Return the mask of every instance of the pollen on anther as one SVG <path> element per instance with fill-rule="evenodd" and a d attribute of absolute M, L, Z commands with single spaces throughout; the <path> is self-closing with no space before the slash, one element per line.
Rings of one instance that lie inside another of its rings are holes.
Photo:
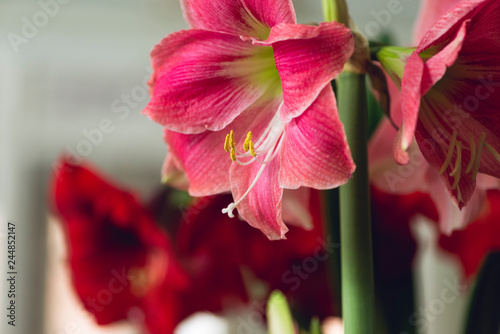
<path fill-rule="evenodd" d="M 236 157 L 236 152 L 234 147 L 231 147 L 230 157 L 232 161 L 236 161 L 237 160 Z"/>
<path fill-rule="evenodd" d="M 250 141 L 249 146 L 250 154 L 254 157 L 258 156 L 257 155 L 255 151 L 253 142 Z"/>
<path fill-rule="evenodd" d="M 245 152 L 248 152 L 250 145 L 252 142 L 252 133 L 253 132 L 249 131 L 244 142 L 243 148 Z"/>
<path fill-rule="evenodd" d="M 231 130 L 229 136 L 229 141 L 230 147 L 234 149 L 235 145 L 234 138 L 234 132 L 235 131 Z"/>
<path fill-rule="evenodd" d="M 229 144 L 230 136 L 231 135 L 227 134 L 225 140 L 224 146 L 224 150 L 227 152 L 229 152 Z"/>

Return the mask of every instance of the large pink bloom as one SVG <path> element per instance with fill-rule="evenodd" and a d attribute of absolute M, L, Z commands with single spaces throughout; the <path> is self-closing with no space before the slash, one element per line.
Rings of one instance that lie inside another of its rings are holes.
<path fill-rule="evenodd" d="M 152 99 L 143 112 L 165 128 L 164 138 L 170 149 L 163 169 L 168 173 L 186 172 L 190 195 L 202 196 L 231 191 L 235 201 L 223 211 L 232 217 L 234 208 L 251 225 L 262 230 L 270 239 L 283 238 L 287 228 L 280 217 L 283 188 L 311 187 L 321 189 L 336 187 L 347 182 L 355 167 L 350 155 L 342 125 L 338 118 L 335 99 L 330 83 L 340 72 L 353 51 L 352 31 L 337 22 L 322 23 L 318 26 L 297 25 L 291 0 L 182 0 L 184 15 L 192 29 L 171 34 L 153 49 L 152 58 L 154 73 L 151 80 Z"/>
<path fill-rule="evenodd" d="M 407 62 L 402 80 L 402 104 L 403 122 L 398 134 L 395 150 L 396 160 L 401 163 L 407 163 L 409 159 L 407 151 L 414 135 L 420 147 L 425 145 L 433 149 L 421 149 L 424 156 L 429 163 L 441 173 L 448 190 L 461 209 L 471 198 L 476 184 L 477 172 L 500 178 L 500 125 L 499 121 L 500 95 L 497 90 L 500 85 L 500 66 L 498 62 L 500 54 L 500 2 L 492 0 L 467 0 L 461 2 L 450 11 L 441 17 L 423 37 L 416 51 L 412 53 Z"/>

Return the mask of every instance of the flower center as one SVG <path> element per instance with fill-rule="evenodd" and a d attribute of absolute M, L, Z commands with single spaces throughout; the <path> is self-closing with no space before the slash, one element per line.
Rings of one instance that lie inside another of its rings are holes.
<path fill-rule="evenodd" d="M 284 125 L 279 119 L 279 117 L 274 117 L 259 139 L 254 144 L 252 131 L 248 132 L 243 144 L 243 150 L 238 149 L 234 140 L 234 131 L 232 130 L 226 136 L 224 147 L 225 151 L 229 153 L 231 160 L 243 166 L 249 165 L 255 162 L 262 164 L 260 168 L 251 184 L 244 194 L 236 201 L 227 205 L 229 206 L 221 211 L 227 213 L 230 218 L 234 217 L 233 211 L 250 192 L 256 184 L 263 172 L 267 164 L 275 158 L 281 147 L 284 137 Z"/>
<path fill-rule="evenodd" d="M 454 178 L 454 182 L 452 186 L 452 190 L 457 190 L 457 198 L 459 202 L 463 202 L 463 200 L 460 189 L 459 184 L 462 173 L 462 142 L 457 138 L 458 134 L 456 130 L 454 130 L 450 142 L 447 155 L 440 170 L 440 175 L 444 174 L 451 162 L 455 148 L 456 150 L 456 154 L 455 165 L 453 169 L 448 175 Z M 471 133 L 469 142 L 470 154 L 470 158 L 465 171 L 466 174 L 472 172 L 472 180 L 475 182 L 481 161 L 481 156 L 484 148 L 500 163 L 500 155 L 495 148 L 485 141 L 486 137 L 486 133 L 482 132 L 476 147 L 474 137 Z"/>

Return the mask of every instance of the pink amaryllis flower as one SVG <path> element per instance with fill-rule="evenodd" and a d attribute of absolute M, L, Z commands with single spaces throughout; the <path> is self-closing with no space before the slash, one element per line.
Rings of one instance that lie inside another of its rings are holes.
<path fill-rule="evenodd" d="M 291 0 L 240 1 L 220 0 L 181 0 L 184 16 L 192 29 L 171 34 L 152 50 L 153 75 L 150 83 L 152 98 L 144 113 L 165 128 L 164 137 L 169 149 L 164 172 L 185 172 L 191 196 L 202 196 L 231 191 L 235 201 L 222 211 L 233 217 L 234 208 L 251 225 L 262 230 L 270 239 L 284 238 L 287 228 L 281 218 L 283 188 L 311 187 L 321 189 L 339 186 L 348 180 L 355 167 L 350 155 L 342 125 L 338 118 L 335 99 L 330 83 L 342 70 L 344 64 L 351 56 L 354 44 L 351 31 L 340 23 L 332 22 L 311 26 L 297 24 Z"/>
<path fill-rule="evenodd" d="M 424 9 L 416 31 L 418 36 L 437 17 L 437 21 L 422 37 L 416 49 L 404 59 L 406 65 L 402 74 L 401 89 L 402 124 L 399 130 L 394 147 L 394 155 L 398 163 L 405 164 L 410 160 L 408 153 L 414 135 L 423 155 L 432 167 L 438 170 L 447 189 L 458 206 L 462 209 L 471 199 L 475 188 L 478 172 L 500 178 L 500 127 L 498 110 L 500 106 L 500 95 L 498 91 L 500 84 L 500 66 L 497 61 L 500 54 L 500 2 L 493 0 L 442 1 L 440 6 L 431 6 L 429 2 L 424 2 Z M 439 17 L 435 11 L 452 9 Z M 387 72 L 397 73 L 399 69 L 395 67 Z"/>

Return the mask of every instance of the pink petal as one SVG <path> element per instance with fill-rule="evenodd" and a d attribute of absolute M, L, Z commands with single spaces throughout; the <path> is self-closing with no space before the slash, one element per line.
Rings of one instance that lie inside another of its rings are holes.
<path fill-rule="evenodd" d="M 496 83 L 500 87 L 500 71 L 495 73 L 495 71 L 487 72 L 478 71 L 469 78 L 461 77 L 460 79 L 448 76 L 437 84 L 433 93 L 423 98 L 421 107 L 426 109 L 426 114 L 432 111 L 433 115 L 432 121 L 426 116 L 421 116 L 421 121 L 426 130 L 417 130 L 422 132 L 421 137 L 436 146 L 441 146 L 441 159 L 433 159 L 435 169 L 440 169 L 449 148 L 448 143 L 439 143 L 440 136 L 435 135 L 437 131 L 447 133 L 451 136 L 454 130 L 458 132 L 458 140 L 462 142 L 464 149 L 462 160 L 467 164 L 470 158 L 470 135 L 474 137 L 475 145 L 477 145 L 482 134 L 485 134 L 485 142 L 498 152 L 500 152 L 500 122 L 496 115 L 500 102 L 500 94 L 495 93 L 495 88 L 491 86 L 487 87 L 488 82 Z M 478 171 L 495 177 L 500 178 L 500 163 L 487 149 L 483 148 L 481 156 L 481 160 Z M 431 127 L 435 129 L 430 131 Z"/>
<path fill-rule="evenodd" d="M 271 240 L 285 239 L 285 234 L 288 230 L 281 217 L 283 189 L 279 186 L 278 177 L 280 164 L 279 159 L 275 158 L 265 166 L 263 171 L 255 186 L 237 207 L 238 213 L 252 226 L 259 229 Z M 233 197 L 235 201 L 241 198 L 250 186 L 259 171 L 263 165 L 259 163 L 253 163 L 247 166 L 242 166 L 234 162 L 231 168 L 231 181 Z"/>
<path fill-rule="evenodd" d="M 189 193 L 193 196 L 206 196 L 228 191 L 230 190 L 229 176 L 228 171 L 231 165 L 231 160 L 223 148 L 224 140 L 226 135 L 223 131 L 215 132 L 207 131 L 200 134 L 191 135 L 187 135 L 164 129 L 164 139 L 169 148 L 169 155 L 173 156 L 176 161 L 178 161 L 184 171 L 189 182 Z"/>
<path fill-rule="evenodd" d="M 498 91 L 500 87 L 500 65 L 498 61 L 500 54 L 500 1 L 485 1 L 484 6 L 478 8 L 470 22 L 464 42 L 457 61 L 448 70 L 444 78 L 436 86 L 436 90 L 445 95 L 447 100 L 452 101 L 454 109 L 461 108 L 460 117 L 450 117 L 455 115 L 444 114 L 445 120 L 449 123 L 452 118 L 454 128 L 461 135 L 465 143 L 471 134 L 477 139 L 482 133 L 486 134 L 486 142 L 500 153 L 500 121 L 497 116 L 500 105 L 500 95 Z M 500 168 L 499 161 L 490 153 L 483 151 L 479 172 L 487 174 L 500 178 Z"/>
<path fill-rule="evenodd" d="M 491 0 L 489 1 L 484 1 L 482 7 L 478 7 L 470 19 L 471 23 L 467 31 L 467 35 L 461 52 L 460 57 L 469 56 L 479 57 L 478 58 L 469 60 L 477 66 L 484 66 L 483 59 L 489 59 L 488 67 L 499 69 L 498 56 L 500 49 L 499 33 L 500 25 L 499 14 L 500 16 L 500 2 Z"/>
<path fill-rule="evenodd" d="M 462 22 L 468 19 L 473 15 L 475 10 L 479 7 L 486 5 L 488 2 L 492 3 L 495 1 L 475 0 L 463 0 L 458 5 L 441 17 L 427 33 L 423 37 L 419 44 L 417 51 L 418 52 L 437 46 L 444 44 L 456 34 L 456 29 L 462 25 Z"/>
<path fill-rule="evenodd" d="M 457 153 L 454 149 L 451 161 L 442 176 L 444 182 L 449 192 L 455 199 L 460 208 L 466 205 L 472 196 L 475 188 L 475 181 L 472 170 L 467 173 L 466 171 L 472 157 L 471 153 L 472 149 L 471 135 L 474 139 L 474 147 L 476 147 L 482 134 L 486 135 L 486 142 L 498 152 L 500 148 L 500 139 L 498 135 L 500 126 L 491 114 L 496 112 L 494 107 L 485 103 L 483 110 L 479 111 L 480 115 L 465 112 L 460 102 L 463 101 L 463 97 L 473 96 L 475 90 L 479 85 L 474 85 L 474 81 L 466 83 L 470 85 L 465 85 L 459 81 L 447 78 L 440 81 L 431 94 L 425 96 L 422 100 L 420 111 L 420 121 L 417 126 L 416 135 L 417 142 L 421 148 L 426 147 L 422 152 L 426 160 L 437 170 L 441 169 L 449 152 L 451 139 L 453 132 L 457 132 L 456 142 L 462 146 L 461 153 L 461 174 L 457 189 L 452 190 L 455 178 L 450 176 L 451 171 L 457 166 Z M 500 170 L 499 163 L 493 155 L 483 147 L 479 168 L 479 172 L 488 174 L 500 178 Z M 495 96 L 492 101 L 500 102 L 499 98 Z M 454 84 L 458 85 L 462 89 L 457 89 Z"/>
<path fill-rule="evenodd" d="M 354 48 L 354 42 L 351 31 L 343 25 L 336 22 L 329 22 L 314 26 L 281 24 L 272 28 L 269 38 L 265 42 L 254 41 L 254 45 L 273 45 L 276 66 L 280 76 L 283 90 L 284 104 L 280 112 L 281 119 L 286 123 L 306 110 L 318 96 L 324 87 L 332 81 L 343 69 L 344 64 L 352 55 Z"/>
<path fill-rule="evenodd" d="M 473 15 L 475 10 L 488 2 L 483 0 L 465 0 L 443 16 L 439 20 L 424 36 L 417 49 L 410 57 L 406 66 L 402 82 L 402 103 L 403 123 L 395 143 L 394 154 L 396 161 L 403 164 L 407 163 L 408 159 L 406 151 L 413 138 L 416 126 L 420 104 L 420 97 L 426 94 L 428 90 L 444 76 L 447 70 L 457 59 L 462 48 L 467 32 L 468 22 Z M 425 64 L 420 55 L 430 59 Z"/>
<path fill-rule="evenodd" d="M 413 40 L 415 44 L 418 44 L 427 31 L 439 20 L 439 18 L 451 9 L 455 7 L 461 0 L 421 0 L 420 10 L 416 22 L 414 30 L 414 36 Z"/>
<path fill-rule="evenodd" d="M 270 28 L 280 23 L 295 23 L 296 21 L 294 9 L 291 0 L 185 0 L 181 0 L 181 4 L 185 18 L 191 28 L 202 29 L 225 32 L 237 35 L 265 39 L 269 33 Z"/>
<path fill-rule="evenodd" d="M 431 88 L 434 85 L 443 78 L 448 68 L 454 64 L 457 59 L 462 47 L 466 34 L 467 27 L 470 21 L 467 20 L 462 23 L 453 40 L 448 42 L 448 44 L 440 51 L 425 62 L 425 68 L 421 86 L 421 96 L 425 95 Z"/>
<path fill-rule="evenodd" d="M 498 36 L 500 29 L 500 3 L 492 1 L 486 1 L 484 6 L 478 8 L 470 19 L 461 24 L 463 29 L 464 23 L 468 22 L 466 35 L 457 58 L 452 66 L 448 68 L 445 74 L 422 99 L 421 116 L 422 130 L 418 130 L 421 142 L 428 142 L 436 148 L 435 154 L 425 156 L 436 169 L 440 169 L 449 150 L 449 139 L 454 131 L 458 133 L 457 141 L 461 142 L 464 148 L 462 152 L 462 171 L 471 159 L 471 146 L 470 137 L 472 136 L 477 144 L 481 135 L 486 135 L 486 142 L 498 152 L 500 148 L 500 122 L 496 116 L 500 103 L 500 95 L 496 92 L 500 84 L 500 67 L 497 60 L 500 53 L 500 44 L 498 40 Z M 500 178 L 500 169 L 498 160 L 490 152 L 483 150 L 479 171 Z M 475 185 L 471 172 L 467 173 L 463 172 L 459 184 L 464 202 L 460 203 L 460 207 L 464 206 L 472 195 Z M 447 175 L 451 168 L 450 166 L 444 176 L 446 185 L 450 187 L 451 179 Z M 441 137 L 433 133 L 439 130 L 446 136 L 445 143 L 440 142 Z"/>
<path fill-rule="evenodd" d="M 404 165 L 400 165 L 395 162 L 392 153 L 393 142 L 397 132 L 388 120 L 384 119 L 379 125 L 376 131 L 372 136 L 369 143 L 369 157 L 370 179 L 373 184 L 379 189 L 387 193 L 396 194 L 408 194 L 419 191 L 426 192 L 427 190 L 425 181 L 426 173 L 430 167 L 423 157 L 420 151 L 415 143 L 411 145 L 408 151 L 408 164 Z"/>
<path fill-rule="evenodd" d="M 451 171 L 458 165 L 456 149 L 453 153 L 453 157 L 445 172 L 440 176 L 449 194 L 454 200 L 459 209 L 466 205 L 474 193 L 475 183 L 471 172 L 465 173 L 469 161 L 471 156 L 470 152 L 464 144 L 464 149 L 461 150 L 461 160 L 460 162 L 461 174 L 457 189 L 451 189 L 456 179 L 450 175 Z M 429 149 L 422 150 L 423 156 L 434 169 L 440 170 L 444 163 L 450 146 L 451 135 L 444 135 L 447 130 L 441 134 L 429 132 L 427 127 L 423 124 L 419 123 L 417 128 L 416 139 L 420 147 L 427 146 Z M 424 105 L 423 108 L 429 108 Z"/>
<path fill-rule="evenodd" d="M 276 113 L 281 102 L 281 98 L 270 99 L 263 97 L 256 102 L 235 119 L 228 127 L 220 131 L 206 131 L 200 134 L 188 135 L 165 130 L 165 140 L 180 169 L 184 170 L 189 183 L 189 193 L 193 196 L 205 196 L 230 191 L 229 172 L 232 163 L 229 153 L 224 150 L 225 136 L 233 129 L 236 143 L 243 143 L 248 131 L 252 131 L 257 139 L 264 130 Z"/>
<path fill-rule="evenodd" d="M 471 158 L 471 152 L 467 147 L 466 142 L 462 142 L 460 134 L 457 138 L 463 148 L 461 151 L 461 162 L 457 160 L 457 151 L 455 148 L 452 153 L 452 158 L 450 163 L 442 175 L 442 179 L 449 193 L 454 199 L 456 204 L 461 208 L 469 201 L 474 191 L 475 185 L 475 181 L 471 173 L 465 173 L 468 163 Z M 428 163 L 437 170 L 441 169 L 447 156 L 452 138 L 452 129 L 433 124 L 425 119 L 417 127 L 416 139 L 419 145 L 427 145 L 430 149 L 422 152 Z M 452 185 L 454 184 L 455 178 L 450 175 L 451 171 L 458 165 L 461 169 L 461 174 L 457 189 L 452 190 Z M 428 110 L 435 107 L 438 103 L 428 104 L 429 101 L 423 101 L 423 105 L 422 109 Z M 480 140 L 477 137 L 476 141 Z"/>
<path fill-rule="evenodd" d="M 346 183 L 355 169 L 347 142 L 343 126 L 338 117 L 335 98 L 331 87 L 328 83 L 313 104 L 300 116 L 291 120 L 285 127 L 285 137 L 281 153 L 281 166 L 279 179 L 281 187 L 294 189 L 302 186 L 320 189 L 326 189 L 333 188 Z"/>
<path fill-rule="evenodd" d="M 402 105 L 403 123 L 397 137 L 394 148 L 394 153 L 395 159 L 398 163 L 405 164 L 408 162 L 407 150 L 413 138 L 417 123 L 420 106 L 420 98 L 426 94 L 436 82 L 438 82 L 445 74 L 448 67 L 452 66 L 457 58 L 466 34 L 467 21 L 464 21 L 456 34 L 455 38 L 439 52 L 424 63 L 417 51 L 412 53 L 406 65 L 402 81 Z"/>
<path fill-rule="evenodd" d="M 223 128 L 260 97 L 273 82 L 265 82 L 258 77 L 260 72 L 274 65 L 271 50 L 267 48 L 254 46 L 249 42 L 242 41 L 239 37 L 215 32 L 196 30 L 174 32 L 153 49 L 152 56 L 154 73 L 151 80 L 152 90 L 152 99 L 143 112 L 156 122 L 173 131 L 185 133 L 199 133 L 208 130 L 216 131 Z"/>
<path fill-rule="evenodd" d="M 406 66 L 402 81 L 402 90 L 401 95 L 402 107 L 402 116 L 403 122 L 399 130 L 394 146 L 394 157 L 397 162 L 401 164 L 407 164 L 409 158 L 406 151 L 413 140 L 414 133 L 418 118 L 418 112 L 420 107 L 421 91 L 421 84 L 424 68 L 424 63 L 417 52 L 413 52 L 409 58 Z"/>

